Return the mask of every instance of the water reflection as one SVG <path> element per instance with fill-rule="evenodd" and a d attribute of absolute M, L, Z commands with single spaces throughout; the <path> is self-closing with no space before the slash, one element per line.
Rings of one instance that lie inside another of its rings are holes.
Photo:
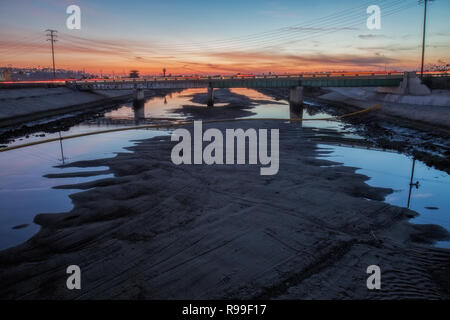
<path fill-rule="evenodd" d="M 61 158 L 59 160 L 63 163 L 61 164 L 65 164 L 65 161 L 66 159 L 64 155 L 63 144 L 62 139 L 61 132 L 59 132 L 59 138 L 60 138 L 59 140 L 60 144 Z"/>
<path fill-rule="evenodd" d="M 190 89 L 179 92 L 168 94 L 163 97 L 153 97 L 148 99 L 142 104 L 125 103 L 113 110 L 89 118 L 71 126 L 67 129 L 61 132 L 62 136 L 91 132 L 100 130 L 115 129 L 130 126 L 143 125 L 152 123 L 156 120 L 180 120 L 186 118 L 186 114 L 176 112 L 184 105 L 196 106 L 202 108 L 206 108 L 206 105 L 196 103 L 191 101 L 193 95 L 200 93 L 205 93 L 205 89 L 199 88 L 197 89 Z M 316 111 L 318 106 L 307 100 L 302 110 L 291 109 L 288 103 L 283 101 L 275 101 L 270 97 L 252 89 L 230 89 L 232 93 L 239 94 L 251 99 L 259 101 L 259 103 L 252 105 L 250 111 L 255 114 L 249 117 L 283 118 L 287 119 L 298 118 L 308 119 L 330 117 L 328 113 Z M 36 141 L 49 138 L 59 138 L 59 130 L 52 132 L 36 132 L 32 134 L 18 138 L 7 144 L 10 146 Z M 338 121 L 305 121 L 301 124 L 305 127 L 319 128 L 325 128 L 345 132 L 344 125 Z M 219 108 L 226 103 L 216 103 L 215 107 Z"/>
<path fill-rule="evenodd" d="M 141 121 L 145 119 L 145 105 L 144 101 L 134 101 L 133 104 L 133 108 L 135 124 L 139 124 Z"/>
<path fill-rule="evenodd" d="M 290 114 L 290 119 L 303 119 L 303 115 L 304 109 L 303 105 L 300 106 L 296 105 L 291 105 L 289 106 Z M 302 125 L 302 121 L 298 121 L 300 122 L 296 122 L 301 126 Z"/>
<path fill-rule="evenodd" d="M 6 152 L 0 154 L 0 250 L 22 243 L 28 239 L 39 230 L 39 226 L 33 223 L 34 216 L 39 213 L 53 213 L 66 212 L 72 210 L 72 203 L 69 195 L 79 190 L 52 189 L 56 185 L 75 184 L 114 176 L 108 173 L 102 174 L 101 171 L 107 171 L 108 167 L 74 168 L 56 168 L 65 160 L 70 162 L 103 158 L 116 156 L 116 152 L 128 152 L 125 147 L 133 145 L 132 140 L 149 138 L 169 133 L 163 131 L 143 130 L 129 130 L 131 131 L 118 132 L 101 135 L 97 135 L 68 140 L 61 140 Z M 89 177 L 82 177 L 50 179 L 42 176 L 51 173 L 66 173 L 90 171 L 100 171 L 97 175 Z"/>
<path fill-rule="evenodd" d="M 312 128 L 334 130 L 338 132 L 344 133 L 346 137 L 355 137 L 351 134 L 352 130 L 346 129 L 341 121 L 323 121 L 319 120 L 309 121 L 306 119 L 319 119 L 332 117 L 332 115 L 323 111 L 318 111 L 321 109 L 319 105 L 306 99 L 301 107 L 297 108 L 290 106 L 288 102 L 283 100 L 278 100 L 276 101 L 271 97 L 252 89 L 233 89 L 229 90 L 233 93 L 244 95 L 253 100 L 261 101 L 262 102 L 252 107 L 251 110 L 255 115 L 243 118 L 275 118 L 286 119 L 301 118 L 305 120 L 300 123 L 303 127 Z"/>
<path fill-rule="evenodd" d="M 424 224 L 438 224 L 450 231 L 450 197 L 450 176 L 444 172 L 428 167 L 422 162 L 398 153 L 383 151 L 338 146 L 322 145 L 318 147 L 333 151 L 332 153 L 321 157 L 322 158 L 342 163 L 347 166 L 359 167 L 358 172 L 370 177 L 368 184 L 377 187 L 393 188 L 394 192 L 386 197 L 385 202 L 402 207 L 407 207 L 419 213 L 417 217 L 409 220 L 413 223 Z M 450 241 L 442 241 L 435 244 L 440 247 L 450 248 Z"/>
<path fill-rule="evenodd" d="M 103 130 L 122 128 L 129 126 L 136 126 L 136 125 L 153 123 L 155 119 L 169 119 L 176 120 L 185 119 L 185 115 L 174 112 L 174 110 L 186 104 L 192 105 L 203 106 L 190 101 L 193 94 L 204 92 L 204 89 L 189 89 L 182 92 L 168 94 L 163 97 L 153 97 L 146 100 L 143 104 L 133 105 L 133 102 L 124 103 L 115 109 L 104 113 L 93 116 L 67 128 L 61 129 L 61 136 L 65 136 Z M 13 146 L 45 139 L 60 138 L 59 127 L 57 131 L 47 132 L 40 131 L 20 137 L 6 144 L 8 146 Z"/>
<path fill-rule="evenodd" d="M 415 187 L 417 190 L 419 187 L 419 181 L 417 181 L 414 183 L 413 184 L 415 166 L 416 159 L 414 157 L 412 161 L 411 177 L 409 187 L 409 192 L 408 197 L 407 208 L 410 208 L 410 205 L 411 195 L 413 187 Z"/>
<path fill-rule="evenodd" d="M 103 115 L 104 119 L 116 122 L 119 120 L 133 120 L 133 124 L 144 124 L 153 119 L 165 118 L 166 119 L 184 119 L 186 116 L 175 111 L 184 105 L 192 105 L 201 107 L 205 107 L 207 106 L 190 101 L 193 95 L 200 93 L 204 93 L 205 89 L 199 88 L 201 89 L 188 89 L 181 92 L 171 93 L 168 94 L 163 97 L 154 97 L 150 98 L 145 101 L 131 104 L 126 104 L 115 110 L 108 112 Z"/>

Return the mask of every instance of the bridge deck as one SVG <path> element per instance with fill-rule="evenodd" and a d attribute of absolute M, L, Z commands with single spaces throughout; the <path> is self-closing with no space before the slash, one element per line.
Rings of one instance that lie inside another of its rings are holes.
<path fill-rule="evenodd" d="M 232 77 L 214 77 L 208 78 L 186 79 L 172 78 L 160 79 L 156 78 L 152 79 L 141 79 L 86 81 L 73 81 L 68 84 L 81 89 L 114 89 L 118 90 L 123 89 L 172 89 L 205 88 L 209 87 L 218 88 L 288 88 L 297 86 L 310 87 L 357 87 L 380 86 L 398 86 L 404 77 L 398 73 L 394 75 L 378 75 L 350 76 L 332 76 L 296 77 L 289 76 L 240 78 Z"/>

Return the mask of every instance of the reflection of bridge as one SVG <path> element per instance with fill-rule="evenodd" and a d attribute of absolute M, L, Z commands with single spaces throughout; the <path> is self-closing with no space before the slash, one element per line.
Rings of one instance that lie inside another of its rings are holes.
<path fill-rule="evenodd" d="M 290 102 L 294 105 L 302 103 L 303 97 L 303 87 L 398 87 L 403 81 L 403 84 L 409 83 L 408 78 L 415 78 L 415 73 L 368 73 L 358 74 L 333 73 L 329 74 L 317 74 L 290 76 L 245 76 L 223 77 L 178 77 L 142 79 L 110 80 L 88 80 L 67 82 L 68 85 L 81 90 L 135 90 L 135 100 L 142 100 L 144 97 L 144 90 L 155 89 L 173 89 L 208 88 L 208 105 L 212 107 L 214 96 L 214 88 L 290 88 Z"/>

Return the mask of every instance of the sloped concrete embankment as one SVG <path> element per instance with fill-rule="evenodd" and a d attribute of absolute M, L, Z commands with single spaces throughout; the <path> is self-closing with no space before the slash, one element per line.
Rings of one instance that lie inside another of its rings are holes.
<path fill-rule="evenodd" d="M 393 93 L 380 92 L 375 88 L 330 88 L 328 93 L 318 96 L 318 99 L 332 103 L 344 104 L 359 108 L 366 108 L 375 104 L 382 104 L 382 109 L 377 113 L 385 116 L 397 118 L 415 122 L 424 126 L 435 128 L 439 128 L 447 131 L 450 130 L 450 92 L 446 90 L 433 90 L 430 95 L 417 96 L 411 95 L 401 95 Z"/>
<path fill-rule="evenodd" d="M 122 101 L 131 98 L 133 92 L 122 90 L 114 91 L 110 90 L 84 91 L 79 91 L 64 87 L 59 87 L 55 88 L 34 88 L 4 89 L 0 90 L 0 126 L 7 126 L 48 117 L 95 107 L 102 105 Z"/>

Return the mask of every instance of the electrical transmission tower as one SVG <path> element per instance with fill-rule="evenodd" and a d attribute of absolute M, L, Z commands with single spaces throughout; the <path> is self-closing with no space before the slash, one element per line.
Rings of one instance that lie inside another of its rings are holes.
<path fill-rule="evenodd" d="M 427 5 L 430 1 L 431 2 L 435 0 L 420 0 L 419 3 L 424 3 L 424 15 L 423 30 L 422 49 L 421 72 L 420 75 L 421 82 L 422 80 L 423 82 L 424 61 L 425 47 L 426 27 L 427 9 Z"/>
<path fill-rule="evenodd" d="M 54 47 L 54 43 L 58 40 L 54 39 L 57 37 L 56 32 L 57 34 L 57 30 L 47 29 L 46 32 L 48 32 L 47 37 L 47 41 L 51 41 L 52 56 L 53 70 L 53 79 L 57 78 L 56 77 L 55 68 Z"/>

